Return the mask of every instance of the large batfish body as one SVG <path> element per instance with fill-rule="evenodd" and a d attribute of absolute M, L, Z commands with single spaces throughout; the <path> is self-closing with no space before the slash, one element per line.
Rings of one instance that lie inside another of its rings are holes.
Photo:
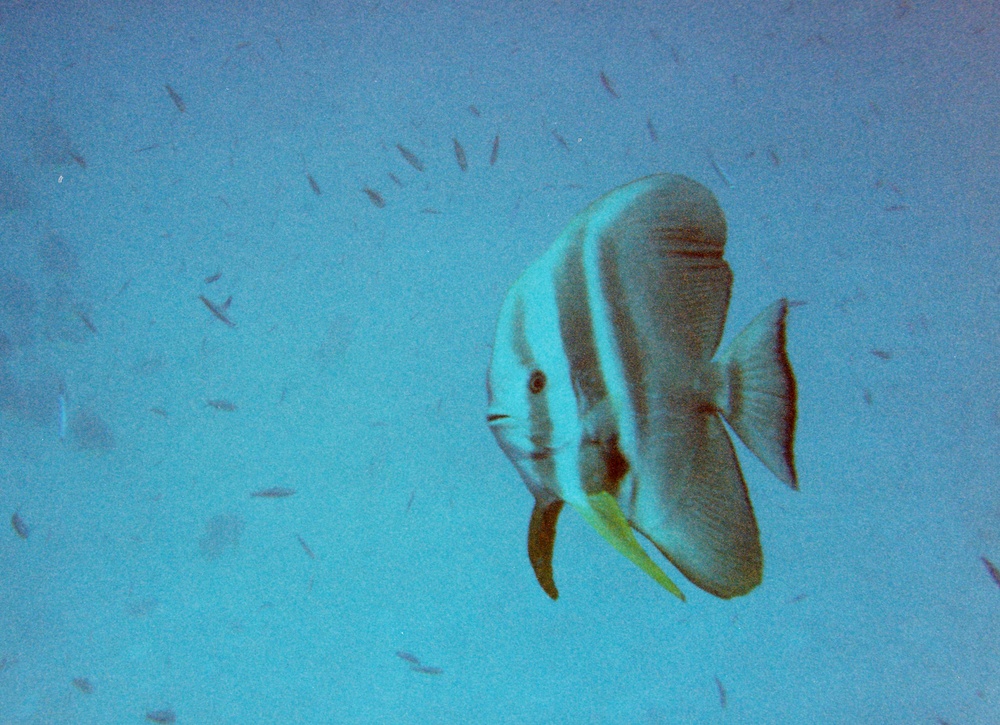
<path fill-rule="evenodd" d="M 508 292 L 500 316 L 488 378 L 488 425 L 535 499 L 528 535 L 528 554 L 540 585 L 554 599 L 559 595 L 551 573 L 556 524 L 564 503 L 569 503 L 613 546 L 680 599 L 684 595 L 637 542 L 632 530 L 642 533 L 691 583 L 724 599 L 747 593 L 762 581 L 762 556 L 758 529 L 736 455 L 723 419 L 778 479 L 797 489 L 792 449 L 795 420 L 795 383 L 785 350 L 786 299 L 765 308 L 717 358 L 730 296 L 732 273 L 724 257 L 726 219 L 709 189 L 681 175 L 656 175 L 634 181 L 607 194 L 574 218 L 549 250 L 526 271 Z"/>

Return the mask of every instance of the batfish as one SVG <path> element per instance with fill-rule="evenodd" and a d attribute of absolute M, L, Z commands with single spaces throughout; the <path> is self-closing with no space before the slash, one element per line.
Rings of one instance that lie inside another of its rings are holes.
<path fill-rule="evenodd" d="M 572 220 L 548 251 L 525 271 L 508 292 L 501 310 L 487 382 L 487 424 L 535 499 L 528 532 L 528 554 L 539 584 L 552 599 L 558 598 L 551 565 L 558 517 L 566 502 L 620 552 L 682 601 L 685 595 L 639 544 L 632 530 L 640 532 L 694 585 L 722 599 L 746 594 L 761 582 L 763 562 L 759 533 L 741 469 L 725 423 L 780 481 L 797 490 L 793 443 L 796 414 L 796 386 L 785 348 L 788 301 L 782 298 L 765 309 L 717 356 L 731 292 L 732 272 L 723 257 L 727 226 L 720 204 L 706 187 L 684 176 L 662 174 L 638 179 L 601 197 Z"/>

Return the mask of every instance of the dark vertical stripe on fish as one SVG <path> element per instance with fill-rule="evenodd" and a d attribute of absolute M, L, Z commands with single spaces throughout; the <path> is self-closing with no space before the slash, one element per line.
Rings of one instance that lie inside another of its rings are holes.
<path fill-rule="evenodd" d="M 583 260 L 586 227 L 581 225 L 574 241 L 569 247 L 563 264 L 555 280 L 560 335 L 569 365 L 573 389 L 582 400 L 578 400 L 578 413 L 581 418 L 606 396 L 607 392 L 598 356 Z"/>

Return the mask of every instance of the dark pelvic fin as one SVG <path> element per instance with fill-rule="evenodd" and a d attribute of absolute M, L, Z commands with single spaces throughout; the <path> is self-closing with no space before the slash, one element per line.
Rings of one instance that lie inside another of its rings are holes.
<path fill-rule="evenodd" d="M 555 585 L 553 577 L 552 560 L 555 542 L 557 520 L 563 506 L 563 500 L 556 500 L 545 504 L 537 499 L 530 520 L 528 535 L 528 555 L 538 581 L 545 592 L 554 600 L 558 599 L 558 591 Z"/>

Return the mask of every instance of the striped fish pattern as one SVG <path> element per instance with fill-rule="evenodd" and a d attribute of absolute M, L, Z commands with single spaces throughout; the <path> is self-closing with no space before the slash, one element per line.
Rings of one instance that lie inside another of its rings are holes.
<path fill-rule="evenodd" d="M 796 387 L 785 349 L 787 300 L 778 300 L 763 311 L 717 356 L 730 297 L 732 273 L 723 255 L 727 229 L 723 213 L 710 190 L 686 177 L 664 174 L 638 179 L 598 199 L 572 220 L 549 250 L 525 271 L 504 298 L 487 381 L 489 427 L 535 499 L 528 532 L 528 554 L 540 586 L 553 599 L 559 597 L 551 569 L 558 517 L 566 502 L 620 552 L 682 601 L 685 595 L 640 546 L 633 532 L 640 532 L 693 584 L 722 599 L 746 594 L 761 582 L 763 562 L 758 529 L 737 457 L 723 420 L 780 481 L 797 490 L 793 453 Z"/>

